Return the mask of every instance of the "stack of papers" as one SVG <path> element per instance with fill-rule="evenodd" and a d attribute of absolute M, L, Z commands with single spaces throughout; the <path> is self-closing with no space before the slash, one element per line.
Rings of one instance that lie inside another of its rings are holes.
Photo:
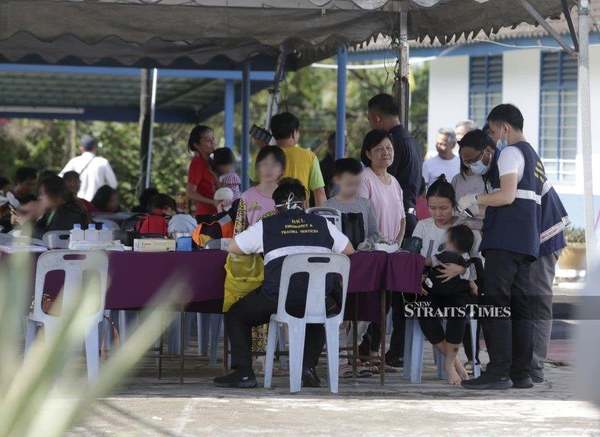
<path fill-rule="evenodd" d="M 71 241 L 69 244 L 69 250 L 98 250 L 119 251 L 123 251 L 128 249 L 121 242 L 117 240 L 111 241 L 90 241 L 83 240 L 79 241 Z"/>
<path fill-rule="evenodd" d="M 0 233 L 0 251 L 6 253 L 35 252 L 43 252 L 49 249 L 42 240 L 24 237 L 16 237 L 12 235 Z"/>

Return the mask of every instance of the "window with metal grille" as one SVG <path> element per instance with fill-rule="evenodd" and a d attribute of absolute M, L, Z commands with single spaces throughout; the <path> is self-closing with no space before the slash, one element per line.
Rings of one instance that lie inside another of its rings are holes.
<path fill-rule="evenodd" d="M 566 53 L 562 52 L 542 52 L 541 57 L 540 129 L 540 155 L 545 167 L 547 176 L 553 180 L 563 182 L 575 182 L 576 176 L 577 130 L 577 61 Z"/>
<path fill-rule="evenodd" d="M 502 55 L 496 56 L 483 56 L 470 58 L 469 82 L 469 118 L 475 122 L 480 127 L 484 126 L 487 116 L 493 107 L 501 103 L 502 99 L 502 85 L 503 65 Z"/>

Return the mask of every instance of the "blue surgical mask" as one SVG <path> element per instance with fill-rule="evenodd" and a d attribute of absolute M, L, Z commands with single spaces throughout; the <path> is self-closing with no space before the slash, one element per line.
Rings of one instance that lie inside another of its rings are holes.
<path fill-rule="evenodd" d="M 496 149 L 500 152 L 505 148 L 508 146 L 508 142 L 504 135 L 501 135 L 500 139 L 497 141 L 496 145 Z"/>
<path fill-rule="evenodd" d="M 490 165 L 490 164 L 486 165 L 481 159 L 477 161 L 470 164 L 468 164 L 468 166 L 472 173 L 476 175 L 482 175 L 486 174 L 489 169 Z"/>
<path fill-rule="evenodd" d="M 501 151 L 508 146 L 507 140 L 503 138 L 502 138 L 497 141 L 496 148 L 499 151 Z"/>

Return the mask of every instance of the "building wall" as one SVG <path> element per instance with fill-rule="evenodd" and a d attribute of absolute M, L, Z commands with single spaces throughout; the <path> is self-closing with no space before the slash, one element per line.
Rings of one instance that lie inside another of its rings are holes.
<path fill-rule="evenodd" d="M 534 147 L 538 150 L 540 102 L 540 50 L 536 49 L 530 49 L 526 50 L 516 50 L 503 52 L 503 76 L 502 101 L 506 103 L 511 103 L 517 106 L 523 114 L 525 120 L 524 129 L 525 136 Z"/>
<path fill-rule="evenodd" d="M 435 142 L 438 129 L 442 127 L 449 127 L 454 128 L 457 122 L 468 118 L 468 98 L 469 84 L 468 80 L 469 68 L 469 56 L 438 57 L 430 63 L 428 119 L 428 134 L 427 138 L 428 154 L 435 154 Z"/>

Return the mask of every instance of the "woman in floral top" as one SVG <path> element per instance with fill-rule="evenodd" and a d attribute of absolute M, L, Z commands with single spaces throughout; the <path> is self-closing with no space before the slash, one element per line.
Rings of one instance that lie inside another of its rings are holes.
<path fill-rule="evenodd" d="M 255 165 L 256 175 L 259 183 L 245 191 L 241 196 L 238 208 L 234 230 L 234 235 L 240 233 L 266 216 L 273 214 L 275 211 L 275 203 L 272 198 L 273 193 L 277 187 L 279 181 L 283 175 L 285 168 L 285 156 L 282 150 L 276 146 L 266 146 L 261 149 L 256 158 Z M 253 328 L 252 343 L 252 352 L 264 352 L 266 349 L 266 325 Z"/>

